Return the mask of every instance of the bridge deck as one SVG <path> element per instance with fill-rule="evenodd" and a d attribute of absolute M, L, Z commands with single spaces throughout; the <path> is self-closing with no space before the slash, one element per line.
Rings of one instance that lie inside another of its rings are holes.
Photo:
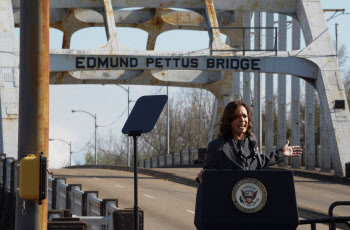
<path fill-rule="evenodd" d="M 139 183 L 139 194 L 140 202 L 139 206 L 145 211 L 145 223 L 146 229 L 179 229 L 184 227 L 187 229 L 194 229 L 193 222 L 193 215 L 195 200 L 196 189 L 192 187 L 182 185 L 140 174 Z M 52 171 L 55 177 L 67 177 L 67 184 L 81 183 L 84 190 L 99 190 L 99 198 L 118 198 L 120 208 L 131 208 L 133 205 L 133 173 L 124 171 L 103 169 L 57 169 Z M 349 200 L 349 186 L 347 185 L 295 176 L 295 185 L 298 207 L 307 212 L 298 213 L 302 219 L 306 214 L 308 219 L 312 213 L 320 213 L 327 214 L 329 205 L 334 201 Z M 162 172 L 171 173 L 188 178 L 195 178 L 200 169 L 198 168 L 168 168 L 164 169 L 153 169 Z M 345 208 L 335 208 L 335 214 L 338 215 L 350 216 L 350 207 Z M 327 229 L 326 225 L 320 225 L 316 229 Z M 297 230 L 310 229 L 310 227 L 303 226 Z M 180 226 L 175 222 L 182 222 Z M 157 220 L 157 215 L 161 216 Z"/>

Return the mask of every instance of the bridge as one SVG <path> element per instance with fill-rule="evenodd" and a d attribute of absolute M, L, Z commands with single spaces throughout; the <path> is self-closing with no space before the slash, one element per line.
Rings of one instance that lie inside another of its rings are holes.
<path fill-rule="evenodd" d="M 140 207 L 144 212 L 144 223 L 145 229 L 195 229 L 193 223 L 196 192 L 196 183 L 194 179 L 201 168 L 162 168 L 144 171 L 145 174 L 140 174 L 139 183 L 139 189 Z M 83 189 L 87 191 L 99 191 L 99 198 L 118 198 L 118 203 L 120 208 L 127 208 L 133 206 L 133 173 L 127 171 L 108 169 L 103 169 L 103 166 L 94 168 L 90 166 L 86 168 L 69 168 L 52 170 L 54 177 L 60 178 L 65 177 L 67 184 L 81 184 Z M 341 200 L 347 200 L 350 181 L 343 183 L 335 183 L 319 175 L 314 179 L 310 179 L 311 175 L 304 175 L 300 176 L 295 176 L 295 187 L 300 219 L 309 218 L 318 218 L 327 216 L 328 209 L 331 203 Z M 350 207 L 336 209 L 335 214 L 344 216 L 348 215 L 350 211 Z M 193 186 L 185 185 L 184 179 L 193 180 Z M 320 224 L 316 229 L 328 229 L 328 226 Z M 300 226 L 297 230 L 306 229 L 310 229 L 310 226 Z"/>
<path fill-rule="evenodd" d="M 90 229 L 100 229 L 100 226 L 105 226 L 109 229 L 131 229 L 132 217 L 130 209 L 133 205 L 133 167 L 121 166 L 85 165 L 87 166 L 75 166 L 67 168 L 49 170 L 52 176 L 49 180 L 48 203 L 49 210 L 70 209 L 73 215 L 87 222 Z M 196 189 L 198 184 L 194 179 L 200 170 L 200 166 L 171 168 L 139 168 L 139 206 L 144 214 L 142 222 L 143 229 L 194 229 L 193 220 L 195 212 Z M 348 200 L 350 180 L 337 178 L 331 173 L 323 173 L 298 169 L 294 169 L 294 177 L 299 216 L 300 220 L 307 219 L 324 218 L 328 216 L 329 205 L 336 201 Z M 0 157 L 0 206 L 2 210 L 2 216 L 0 223 L 4 223 L 4 216 L 14 227 L 14 206 L 16 190 L 16 182 L 13 178 L 17 172 L 15 166 L 16 162 L 12 159 Z M 347 216 L 350 211 L 350 207 L 337 207 L 334 212 L 335 216 Z M 330 229 L 324 224 L 317 224 L 317 229 Z M 305 225 L 299 225 L 298 230 L 311 229 Z M 337 225 L 337 229 L 348 229 L 347 225 Z M 53 213 L 48 218 L 52 218 L 58 214 Z M 281 169 L 276 166 L 271 169 Z M 24 205 L 22 212 L 26 209 Z M 129 215 L 125 212 L 129 211 Z"/>
<path fill-rule="evenodd" d="M 280 146 L 285 143 L 287 123 L 286 76 L 292 75 L 291 112 L 290 116 L 292 123 L 291 144 L 296 145 L 300 144 L 300 81 L 305 81 L 305 102 L 306 106 L 305 125 L 305 166 L 307 170 L 315 170 L 316 162 L 314 119 L 315 88 L 322 112 L 320 167 L 321 172 L 333 172 L 336 177 L 346 177 L 350 158 L 348 151 L 350 147 L 350 115 L 343 82 L 337 61 L 337 57 L 320 2 L 313 0 L 279 0 L 225 1 L 221 0 L 191 1 L 161 1 L 157 0 L 125 1 L 108 0 L 94 1 L 50 1 L 50 4 L 42 4 L 38 1 L 31 5 L 26 1 L 12 0 L 1 0 L 0 5 L 0 60 L 1 120 L 0 151 L 20 160 L 28 154 L 43 152 L 48 158 L 48 90 L 49 84 L 96 84 L 163 85 L 206 89 L 215 95 L 216 101 L 209 138 L 218 133 L 218 122 L 225 106 L 230 100 L 241 100 L 254 105 L 254 132 L 258 138 L 259 146 L 265 146 L 265 152 L 271 151 L 274 145 Z M 207 31 L 209 39 L 208 48 L 192 52 L 182 51 L 167 52 L 154 50 L 157 38 L 161 33 L 175 29 Z M 73 50 L 70 46 L 71 35 L 82 28 L 102 26 L 106 29 L 107 44 L 97 49 Z M 137 50 L 126 46 L 118 39 L 116 27 L 130 27 L 143 29 L 149 34 L 146 50 Z M 49 26 L 63 31 L 62 49 L 49 50 Z M 33 210 L 25 216 L 20 212 L 23 201 L 18 195 L 16 215 L 20 224 L 26 223 L 26 219 L 34 218 L 37 206 L 33 203 L 26 208 Z M 265 101 L 266 119 L 265 130 L 262 129 L 262 81 L 265 81 L 266 97 Z M 275 107 L 277 107 L 277 143 L 273 141 Z M 301 168 L 302 159 L 295 159 L 289 163 L 293 169 Z M 21 52 L 15 34 L 15 29 L 21 25 Z M 291 39 L 287 39 L 287 18 L 292 23 Z M 38 209 L 46 215 L 47 201 Z M 273 98 L 275 87 L 278 95 L 277 106 Z M 221 33 L 227 36 L 226 42 L 221 39 Z M 300 41 L 303 36 L 305 43 L 304 48 Z M 34 227 L 43 224 L 36 220 Z M 276 18 L 278 26 L 273 25 Z M 254 98 L 250 97 L 254 89 Z M 274 75 L 278 83 L 276 87 Z M 261 142 L 264 135 L 265 143 Z M 127 7 L 142 7 L 129 9 Z"/>

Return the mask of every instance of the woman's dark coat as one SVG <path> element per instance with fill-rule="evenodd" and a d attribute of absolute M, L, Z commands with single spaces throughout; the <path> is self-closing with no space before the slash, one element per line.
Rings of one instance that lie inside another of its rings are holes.
<path fill-rule="evenodd" d="M 238 148 L 236 143 L 231 138 L 227 139 L 221 137 L 209 143 L 207 150 L 207 157 L 203 169 L 226 169 L 241 170 L 245 170 L 245 160 L 242 160 L 238 153 Z M 247 161 L 249 170 L 253 170 L 258 169 L 265 168 L 271 165 L 284 161 L 284 158 L 282 150 L 273 151 L 267 155 L 258 153 L 254 134 L 246 139 L 244 147 L 244 156 L 250 158 Z M 253 153 L 255 150 L 257 154 Z M 261 168 L 259 162 L 261 162 Z"/>
<path fill-rule="evenodd" d="M 239 156 L 239 153 L 237 145 L 231 138 L 226 139 L 221 137 L 209 143 L 207 150 L 207 157 L 203 169 L 221 169 L 244 170 L 249 170 L 262 169 L 274 164 L 284 161 L 283 151 L 281 149 L 272 152 L 267 155 L 259 154 L 256 144 L 256 140 L 254 134 L 246 139 L 244 146 L 244 155 L 247 159 L 246 160 L 243 156 Z M 201 228 L 199 219 L 201 218 L 200 207 L 200 202 L 199 202 L 201 195 L 201 184 L 200 184 L 197 191 L 196 202 L 195 218 L 194 223 L 198 230 L 202 229 Z"/>

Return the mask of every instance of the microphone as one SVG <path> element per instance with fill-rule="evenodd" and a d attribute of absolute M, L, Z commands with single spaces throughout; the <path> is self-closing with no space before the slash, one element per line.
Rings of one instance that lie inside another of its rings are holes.
<path fill-rule="evenodd" d="M 245 141 L 243 140 L 237 140 L 237 144 L 238 150 L 242 152 L 243 153 L 244 152 L 243 148 L 244 150 L 244 145 Z"/>
<path fill-rule="evenodd" d="M 256 141 L 252 140 L 250 143 L 253 150 L 254 151 L 250 154 L 254 156 L 255 156 L 258 162 L 258 169 L 259 167 L 261 171 L 262 167 L 262 164 L 259 154 L 257 150 L 258 148 L 257 149 L 257 145 Z"/>
<path fill-rule="evenodd" d="M 256 141 L 251 141 L 251 146 L 253 147 L 253 151 L 255 156 L 258 154 L 257 149 L 257 145 Z"/>
<path fill-rule="evenodd" d="M 246 158 L 244 152 L 244 147 L 245 141 L 243 140 L 237 140 L 237 142 L 238 154 L 242 161 L 244 162 Z"/>

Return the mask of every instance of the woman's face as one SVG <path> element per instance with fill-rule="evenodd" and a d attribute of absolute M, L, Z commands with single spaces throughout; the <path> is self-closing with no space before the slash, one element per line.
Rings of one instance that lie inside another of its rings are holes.
<path fill-rule="evenodd" d="M 233 135 L 234 139 L 236 137 L 243 137 L 242 135 L 247 131 L 248 125 L 249 124 L 248 113 L 245 107 L 244 106 L 240 106 L 235 110 L 234 114 L 234 118 L 231 124 Z"/>

